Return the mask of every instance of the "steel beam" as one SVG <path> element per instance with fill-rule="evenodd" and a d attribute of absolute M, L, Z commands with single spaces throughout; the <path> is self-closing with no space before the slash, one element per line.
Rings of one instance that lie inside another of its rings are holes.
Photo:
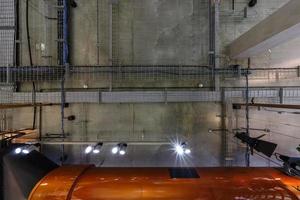
<path fill-rule="evenodd" d="M 0 109 L 11 109 L 18 108 L 29 107 L 44 106 L 49 106 L 60 105 L 58 104 L 51 104 L 53 103 L 45 104 L 39 103 L 35 104 L 21 103 L 19 104 L 0 104 Z"/>
<path fill-rule="evenodd" d="M 229 45 L 230 55 L 233 58 L 248 58 L 256 55 L 274 47 L 287 41 L 295 38 L 299 36 L 300 32 L 300 0 L 291 0 L 285 5 L 270 16 L 252 28 L 247 32 L 234 41 Z"/>
<path fill-rule="evenodd" d="M 91 145 L 96 144 L 100 142 L 103 142 L 103 144 L 108 145 L 115 145 L 120 143 L 121 142 L 125 143 L 129 145 L 135 145 L 133 146 L 143 145 L 141 146 L 150 145 L 171 145 L 171 142 L 163 141 L 39 141 L 38 143 L 45 145 Z"/>
<path fill-rule="evenodd" d="M 300 109 L 300 105 L 284 104 L 269 104 L 259 103 L 255 103 L 253 104 L 248 104 L 251 107 L 264 107 L 273 108 L 290 109 Z M 233 107 L 240 107 L 248 105 L 244 103 L 233 103 Z"/>

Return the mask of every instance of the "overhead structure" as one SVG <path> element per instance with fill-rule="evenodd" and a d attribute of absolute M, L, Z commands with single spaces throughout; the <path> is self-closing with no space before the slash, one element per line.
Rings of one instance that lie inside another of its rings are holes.
<path fill-rule="evenodd" d="M 234 41 L 229 45 L 230 55 L 231 58 L 239 59 L 240 58 L 249 58 L 253 56 L 257 55 L 263 52 L 287 41 L 296 38 L 300 33 L 300 0 L 290 0 L 287 4 L 252 28 L 247 32 Z"/>
<path fill-rule="evenodd" d="M 253 107 L 264 107 L 273 108 L 290 109 L 300 109 L 300 105 L 286 104 L 275 104 L 259 103 L 250 103 L 252 104 L 248 104 L 248 106 Z M 232 108 L 239 109 L 243 106 L 247 106 L 246 105 L 245 103 L 234 103 Z"/>

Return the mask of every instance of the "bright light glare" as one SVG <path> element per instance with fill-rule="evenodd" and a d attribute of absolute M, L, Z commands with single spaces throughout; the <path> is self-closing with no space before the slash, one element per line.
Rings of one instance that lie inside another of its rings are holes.
<path fill-rule="evenodd" d="M 112 150 L 112 154 L 117 154 L 119 150 L 119 147 L 113 147 Z"/>
<path fill-rule="evenodd" d="M 88 146 L 87 148 L 86 146 L 85 153 L 85 154 L 89 154 L 93 149 L 93 147 L 92 146 Z"/>
<path fill-rule="evenodd" d="M 185 149 L 184 153 L 187 154 L 191 154 L 191 150 L 189 149 Z"/>
<path fill-rule="evenodd" d="M 19 154 L 23 151 L 22 150 L 20 147 L 15 149 L 15 154 Z"/>
<path fill-rule="evenodd" d="M 125 150 L 120 150 L 119 154 L 121 155 L 125 155 L 126 154 Z"/>
<path fill-rule="evenodd" d="M 100 150 L 99 149 L 95 149 L 94 148 L 93 153 L 96 154 L 100 153 Z"/>
<path fill-rule="evenodd" d="M 29 154 L 31 152 L 27 149 L 23 149 L 22 152 L 24 154 Z"/>
<path fill-rule="evenodd" d="M 183 155 L 184 154 L 184 150 L 182 146 L 177 144 L 175 147 L 176 153 L 179 155 Z"/>

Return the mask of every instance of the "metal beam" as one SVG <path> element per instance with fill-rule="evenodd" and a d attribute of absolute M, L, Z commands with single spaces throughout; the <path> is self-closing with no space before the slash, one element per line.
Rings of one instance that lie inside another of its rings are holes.
<path fill-rule="evenodd" d="M 221 92 L 211 91 L 187 90 L 166 90 L 138 91 L 116 91 L 112 92 L 92 91 L 66 91 L 66 103 L 160 103 L 201 102 L 221 102 Z M 3 103 L 2 105 L 13 103 L 18 105 L 27 104 L 28 106 L 32 106 L 32 92 L 14 92 L 8 97 L 5 95 L 0 95 L 0 104 Z M 45 105 L 55 105 L 61 103 L 61 92 L 36 92 L 36 102 Z M 278 88 L 249 88 L 249 98 L 279 98 L 280 93 Z M 245 89 L 241 88 L 231 89 L 227 88 L 224 94 L 224 99 L 241 98 L 245 98 Z M 300 87 L 284 87 L 281 96 L 287 100 L 290 98 L 300 98 Z"/>
<path fill-rule="evenodd" d="M 19 108 L 28 107 L 43 106 L 49 106 L 60 105 L 58 104 L 54 104 L 50 103 L 48 104 L 44 104 L 40 103 L 34 104 L 21 103 L 19 104 L 0 104 L 0 109 L 10 109 Z"/>
<path fill-rule="evenodd" d="M 270 16 L 252 28 L 247 32 L 234 41 L 229 45 L 230 55 L 233 58 L 248 58 L 259 54 L 269 49 L 273 48 L 282 43 L 295 38 L 299 36 L 300 32 L 300 0 L 291 0 L 285 5 Z"/>
<path fill-rule="evenodd" d="M 247 104 L 251 107 L 264 107 L 273 108 L 290 109 L 300 109 L 300 105 L 284 104 L 269 104 L 259 103 L 255 103 L 253 104 Z M 239 107 L 246 106 L 246 104 L 244 103 L 235 103 L 234 102 L 233 107 Z"/>
<path fill-rule="evenodd" d="M 124 142 L 129 145 L 136 145 L 134 146 L 141 145 L 143 146 L 148 145 L 171 145 L 171 142 L 163 141 L 39 141 L 38 143 L 46 145 L 89 145 L 96 144 L 100 142 L 103 142 L 103 144 L 108 145 L 115 145 L 121 143 L 119 142 Z"/>

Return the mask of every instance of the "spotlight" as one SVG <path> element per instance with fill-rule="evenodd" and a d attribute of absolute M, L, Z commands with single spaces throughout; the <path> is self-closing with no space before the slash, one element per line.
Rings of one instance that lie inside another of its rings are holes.
<path fill-rule="evenodd" d="M 22 149 L 23 148 L 19 147 L 15 149 L 15 154 L 20 154 L 22 151 Z"/>
<path fill-rule="evenodd" d="M 191 149 L 187 148 L 187 144 L 188 143 L 184 142 L 180 144 L 175 144 L 174 149 L 177 155 L 182 156 L 186 154 L 186 155 L 191 154 Z"/>
<path fill-rule="evenodd" d="M 88 145 L 85 149 L 85 154 L 88 154 L 92 152 L 93 148 L 90 144 L 89 147 Z"/>
<path fill-rule="evenodd" d="M 116 146 L 114 147 L 113 147 L 111 151 L 113 155 L 114 154 L 117 154 L 119 152 L 119 148 L 120 147 Z"/>
<path fill-rule="evenodd" d="M 30 153 L 28 149 L 23 149 L 22 152 L 24 154 L 29 154 Z"/>
<path fill-rule="evenodd" d="M 125 155 L 126 154 L 127 144 L 126 143 L 123 143 L 119 144 L 119 154 L 121 155 Z"/>
<path fill-rule="evenodd" d="M 123 155 L 122 156 L 126 154 L 127 144 L 125 143 L 119 143 L 118 145 L 112 148 L 112 154 L 118 154 L 119 152 L 119 155 Z"/>
<path fill-rule="evenodd" d="M 191 154 L 191 150 L 189 149 L 185 149 L 184 153 L 187 154 Z"/>
<path fill-rule="evenodd" d="M 22 151 L 23 154 L 28 154 L 37 149 L 36 148 L 34 145 L 28 145 L 23 148 L 24 149 L 21 148 L 19 148 L 23 150 Z"/>
<path fill-rule="evenodd" d="M 93 148 L 93 153 L 96 154 L 100 153 L 100 151 L 103 145 L 103 143 L 100 143 L 96 144 Z"/>
<path fill-rule="evenodd" d="M 182 146 L 182 145 L 177 144 L 175 147 L 176 153 L 179 155 L 183 155 L 184 154 L 184 150 Z"/>

